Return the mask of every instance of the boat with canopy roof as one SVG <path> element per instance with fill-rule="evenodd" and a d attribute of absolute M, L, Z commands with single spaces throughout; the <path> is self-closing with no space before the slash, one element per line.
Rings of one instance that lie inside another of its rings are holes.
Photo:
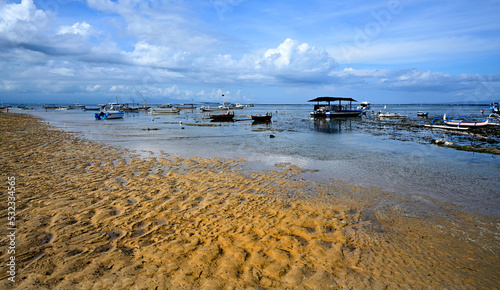
<path fill-rule="evenodd" d="M 339 117 L 349 117 L 360 116 L 364 111 L 352 106 L 352 102 L 358 102 L 352 98 L 336 97 L 318 97 L 308 101 L 309 102 L 318 102 L 314 105 L 314 109 L 310 113 L 311 117 L 319 118 L 326 117 L 324 118 Z M 349 102 L 349 105 L 342 105 L 343 100 L 345 102 Z M 332 104 L 332 102 L 337 102 L 338 100 L 338 104 Z"/>

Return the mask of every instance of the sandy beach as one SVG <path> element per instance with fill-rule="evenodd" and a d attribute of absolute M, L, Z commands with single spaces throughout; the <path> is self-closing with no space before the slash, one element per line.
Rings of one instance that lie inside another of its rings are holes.
<path fill-rule="evenodd" d="M 317 183 L 303 178 L 304 169 L 281 163 L 275 170 L 247 171 L 240 169 L 245 159 L 227 159 L 177 158 L 164 153 L 161 157 L 145 158 L 133 152 L 86 140 L 76 134 L 65 132 L 29 115 L 12 113 L 0 113 L 2 199 L 1 203 L 0 242 L 2 269 L 0 276 L 0 289 L 238 289 L 384 289 L 412 288 L 455 289 L 500 289 L 500 256 L 499 217 L 467 213 L 452 205 L 416 195 L 393 194 L 380 188 L 371 188 L 337 182 Z M 9 254 L 8 181 L 11 176 L 15 176 L 15 254 Z M 15 282 L 11 282 L 7 264 L 15 256 Z"/>

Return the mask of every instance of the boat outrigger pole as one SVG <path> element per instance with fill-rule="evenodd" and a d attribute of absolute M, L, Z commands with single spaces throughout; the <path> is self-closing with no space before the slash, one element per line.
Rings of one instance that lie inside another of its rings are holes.
<path fill-rule="evenodd" d="M 144 101 L 145 102 L 145 106 L 147 106 L 148 105 L 146 100 L 142 95 L 136 88 L 137 87 L 133 86 L 134 88 Z"/>

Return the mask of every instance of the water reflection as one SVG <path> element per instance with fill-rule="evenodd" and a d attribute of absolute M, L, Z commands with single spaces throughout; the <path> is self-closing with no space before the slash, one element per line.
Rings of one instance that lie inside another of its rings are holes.
<path fill-rule="evenodd" d="M 272 121 L 270 120 L 254 120 L 251 125 L 253 126 L 256 125 L 264 125 L 269 128 L 270 126 L 271 128 Z"/>
<path fill-rule="evenodd" d="M 314 129 L 319 132 L 328 133 L 338 133 L 342 132 L 351 131 L 352 129 L 352 123 L 353 119 L 351 118 L 316 118 L 312 121 L 314 121 Z"/>

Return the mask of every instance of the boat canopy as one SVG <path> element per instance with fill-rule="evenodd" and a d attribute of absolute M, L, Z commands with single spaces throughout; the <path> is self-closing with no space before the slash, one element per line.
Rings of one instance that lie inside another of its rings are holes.
<path fill-rule="evenodd" d="M 317 98 L 307 101 L 310 102 L 327 102 L 340 101 L 344 101 L 357 102 L 357 101 L 351 98 L 333 97 L 317 97 Z"/>

